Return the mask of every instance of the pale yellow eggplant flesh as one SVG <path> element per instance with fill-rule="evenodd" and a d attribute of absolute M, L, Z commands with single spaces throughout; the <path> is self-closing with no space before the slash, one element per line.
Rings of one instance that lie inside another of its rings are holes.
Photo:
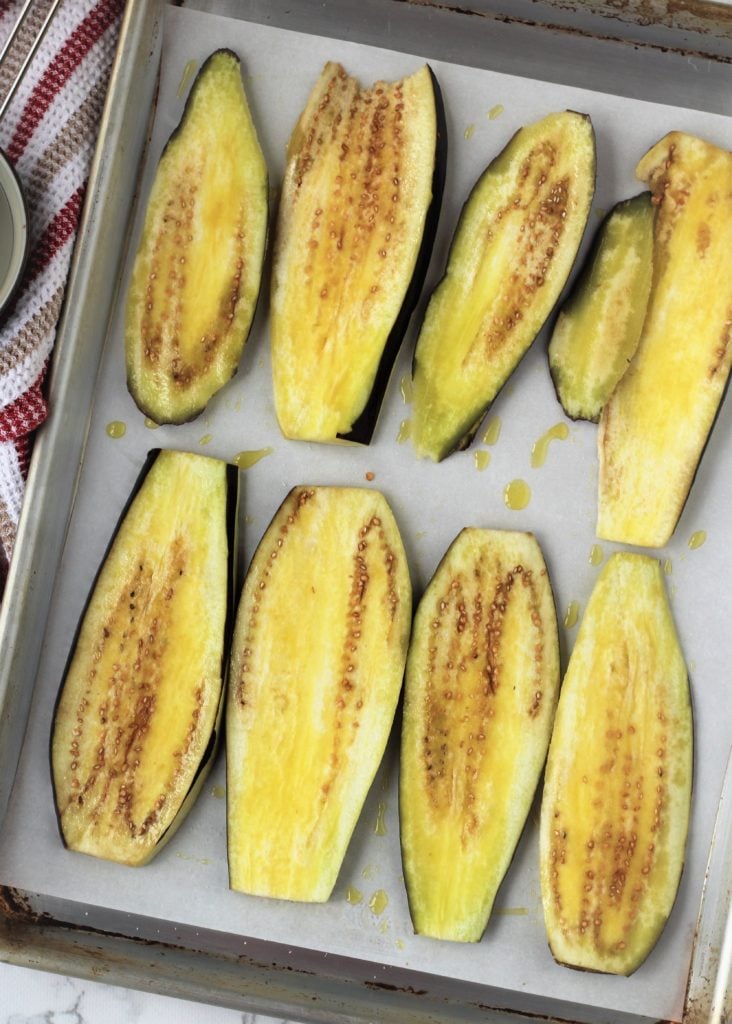
<path fill-rule="evenodd" d="M 135 260 L 126 303 L 125 346 L 128 390 L 142 412 L 157 423 L 181 423 L 196 417 L 236 372 L 254 316 L 261 283 L 268 219 L 268 173 L 243 87 L 239 58 L 229 50 L 218 50 L 205 61 L 191 89 L 182 119 L 163 151 L 148 198 L 143 229 Z"/>
<path fill-rule="evenodd" d="M 326 442 L 369 443 L 393 364 L 420 292 L 431 253 L 443 191 L 447 147 L 445 117 L 438 82 L 428 65 L 399 81 L 363 87 L 337 63 L 327 63 L 291 136 L 277 222 L 272 275 L 271 316 L 272 367 L 276 412 L 282 433 L 288 438 Z"/>
<path fill-rule="evenodd" d="M 231 616 L 236 532 L 237 471 L 219 460 L 175 451 L 152 453 L 114 536 L 94 584 L 76 636 L 54 714 L 51 748 L 54 794 L 62 838 L 69 849 L 132 866 L 145 864 L 170 838 L 194 802 L 214 758 L 222 714 L 226 644 Z"/>
<path fill-rule="evenodd" d="M 417 341 L 413 367 L 414 391 L 412 437 L 416 455 L 439 461 L 468 443 L 484 415 L 550 315 L 573 266 L 589 214 L 595 183 L 595 141 L 589 116 L 565 110 L 519 130 L 482 175 L 465 203 L 453 239 L 444 276 L 431 296 Z"/>
<path fill-rule="evenodd" d="M 599 476 L 597 534 L 604 539 L 653 548 L 662 547 L 671 538 L 686 501 L 727 386 L 732 358 L 732 278 L 729 255 L 732 250 L 732 154 L 693 136 L 673 131 L 652 148 L 639 163 L 636 174 L 650 185 L 656 207 L 653 259 L 653 278 L 646 319 L 635 356 L 603 410 L 598 431 Z"/>
<path fill-rule="evenodd" d="M 566 414 L 572 418 L 597 422 L 602 409 L 628 366 L 636 350 L 645 319 L 652 276 L 654 206 L 649 192 L 645 192 L 615 205 L 601 225 L 584 269 L 558 314 L 548 348 L 549 365 L 557 396 Z"/>
<path fill-rule="evenodd" d="M 407 562 L 396 523 L 383 494 L 365 488 L 295 487 L 279 509 L 263 537 L 250 566 L 239 607 L 232 648 L 227 717 L 227 812 L 230 885 L 233 889 L 257 895 L 301 901 L 323 902 L 329 898 L 362 806 L 384 752 L 401 688 L 411 620 L 411 590 Z"/>
<path fill-rule="evenodd" d="M 645 555 L 617 552 L 608 560 L 597 581 L 586 610 L 563 683 L 547 763 L 540 826 L 540 872 L 545 921 L 551 950 L 557 962 L 578 968 L 627 976 L 635 971 L 651 952 L 672 910 L 683 866 L 691 800 L 693 735 L 688 676 L 665 591 L 660 563 Z"/>
<path fill-rule="evenodd" d="M 406 674 L 400 770 L 400 824 L 403 865 L 413 925 L 417 934 L 465 942 L 478 942 L 486 927 L 497 891 L 506 872 L 526 821 L 547 752 L 559 686 L 559 657 L 556 616 L 550 582 L 539 544 L 531 534 L 471 528 L 462 531 L 448 550 L 421 600 L 415 619 Z"/>

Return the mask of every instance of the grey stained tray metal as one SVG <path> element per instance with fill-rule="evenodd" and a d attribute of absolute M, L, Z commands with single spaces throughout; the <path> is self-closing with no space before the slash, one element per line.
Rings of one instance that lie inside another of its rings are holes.
<path fill-rule="evenodd" d="M 238 380 L 200 424 L 150 433 L 130 412 L 116 343 L 129 244 L 139 227 L 136 197 L 148 188 L 155 156 L 179 114 L 175 95 L 184 56 L 207 34 L 194 11 L 167 11 L 164 2 L 130 2 L 127 9 L 58 341 L 52 381 L 52 416 L 39 439 L 28 485 L 28 498 L 0 619 L 0 817 L 9 806 L 0 840 L 0 957 L 13 961 L 286 1016 L 325 1021 L 507 1020 L 515 1013 L 592 1022 L 642 1022 L 664 1015 L 696 1024 L 730 1017 L 732 794 L 724 776 L 732 718 L 724 699 L 723 673 L 732 656 L 722 614 L 732 563 L 725 512 L 732 498 L 728 460 L 729 408 L 724 409 L 677 536 L 665 553 L 673 562 L 672 594 L 695 687 L 698 747 L 693 841 L 679 901 L 654 960 L 632 979 L 588 979 L 552 964 L 545 949 L 535 888 L 535 836 L 530 825 L 499 903 L 499 914 L 481 946 L 458 949 L 411 937 L 399 875 L 393 748 L 378 776 L 331 904 L 316 909 L 279 907 L 226 893 L 222 803 L 209 795 L 148 875 L 89 861 L 64 852 L 55 833 L 44 754 L 58 670 L 89 576 L 147 445 L 197 446 L 209 430 L 215 436 L 208 450 L 224 456 L 271 443 L 276 452 L 244 478 L 245 550 L 247 554 L 288 487 L 304 480 L 358 481 L 373 467 L 401 522 L 419 590 L 461 517 L 537 530 L 546 549 L 561 608 L 571 598 L 586 600 L 593 578 L 586 556 L 592 539 L 592 431 L 577 426 L 549 472 L 531 480 L 536 497 L 522 519 L 501 506 L 500 487 L 526 460 L 525 446 L 562 414 L 551 404 L 540 341 L 499 406 L 505 433 L 487 475 L 477 475 L 469 453 L 438 468 L 459 514 L 439 499 L 432 467 L 413 467 L 406 452 L 392 443 L 404 408 L 390 395 L 372 448 L 346 453 L 282 443 L 273 426 L 262 310 Z M 239 19 L 237 29 L 215 24 L 217 46 L 241 38 L 254 106 L 275 181 L 282 161 L 282 138 L 303 100 L 298 64 L 322 54 L 317 39 L 333 39 L 333 52 L 389 76 L 406 62 L 430 58 L 446 86 L 452 145 L 447 204 L 430 276 L 435 281 L 460 200 L 477 167 L 499 149 L 514 121 L 549 101 L 591 105 L 601 151 L 597 203 L 607 205 L 632 185 L 628 159 L 652 130 L 700 125 L 721 144 L 731 145 L 732 10 L 710 3 L 653 5 L 624 2 L 602 4 L 485 0 L 460 7 L 402 0 L 302 0 L 298 3 L 221 0 L 184 6 Z M 381 919 L 344 901 L 346 880 L 367 890 L 384 884 L 392 907 Z M 124 443 L 103 437 L 104 423 L 118 417 L 129 421 Z M 372 825 L 379 801 L 387 803 L 388 837 L 374 839 Z M 692 556 L 685 538 L 703 524 L 710 542 Z M 494 126 L 484 113 L 498 99 L 507 112 Z M 164 21 L 166 59 L 155 104 Z M 259 389 L 259 401 L 237 409 L 237 402 Z M 705 898 L 694 941 L 694 923 L 705 878 Z M 567 515 L 565 494 L 571 486 L 577 506 Z M 408 365 L 409 338 L 396 375 Z M 516 964 L 522 950 L 528 965 L 522 976 Z M 152 138 L 147 110 L 157 111 Z M 486 94 L 473 101 L 478 82 Z M 294 68 L 282 67 L 285 50 Z"/>

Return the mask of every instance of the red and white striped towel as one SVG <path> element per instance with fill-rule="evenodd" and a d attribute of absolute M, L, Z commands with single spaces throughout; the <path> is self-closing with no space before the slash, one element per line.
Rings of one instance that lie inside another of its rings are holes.
<path fill-rule="evenodd" d="M 10 562 L 24 491 L 32 433 L 49 414 L 42 384 L 52 348 L 113 56 L 124 0 L 63 0 L 25 77 L 0 126 L 0 144 L 20 178 L 29 211 L 30 255 L 24 279 L 12 310 L 0 325 L 0 589 L 2 593 L 3 562 Z M 0 70 L 0 96 L 4 95 L 45 16 L 51 0 L 38 0 L 25 20 L 21 32 Z M 20 0 L 0 1 L 0 47 L 8 37 L 21 7 Z"/>

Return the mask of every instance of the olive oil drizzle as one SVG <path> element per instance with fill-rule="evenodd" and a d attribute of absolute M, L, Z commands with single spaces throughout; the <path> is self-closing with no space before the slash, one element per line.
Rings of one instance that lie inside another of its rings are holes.
<path fill-rule="evenodd" d="M 688 541 L 688 547 L 693 550 L 700 548 L 705 542 L 707 538 L 707 533 L 703 530 L 698 530 L 692 534 Z"/>
<path fill-rule="evenodd" d="M 374 915 L 378 916 L 382 914 L 388 905 L 389 901 L 387 893 L 382 889 L 377 889 L 371 896 L 368 903 L 369 908 Z"/>
<path fill-rule="evenodd" d="M 126 434 L 126 424 L 122 421 L 110 421 L 106 427 L 106 432 L 109 437 L 113 439 L 120 439 Z"/>
<path fill-rule="evenodd" d="M 576 600 L 572 600 L 569 605 L 565 614 L 564 620 L 564 625 L 567 629 L 571 629 L 577 624 L 579 612 L 579 604 Z"/>
<path fill-rule="evenodd" d="M 474 453 L 474 462 L 475 468 L 479 471 L 484 471 L 490 463 L 491 457 L 490 452 L 483 450 L 479 450 Z"/>
<path fill-rule="evenodd" d="M 602 547 L 598 544 L 594 544 L 591 549 L 588 560 L 590 565 L 595 566 L 600 565 L 603 560 L 604 554 Z"/>
<path fill-rule="evenodd" d="M 531 454 L 531 464 L 532 468 L 539 468 L 543 466 L 546 460 L 549 445 L 552 440 L 565 440 L 569 435 L 569 430 L 566 423 L 560 422 L 550 428 L 533 444 Z"/>
<path fill-rule="evenodd" d="M 374 834 L 378 836 L 386 836 L 388 832 L 385 820 L 386 808 L 385 802 L 383 800 L 378 803 L 376 820 L 374 828 Z"/>
<path fill-rule="evenodd" d="M 412 421 L 409 419 L 403 419 L 400 424 L 396 439 L 399 444 L 405 443 L 411 436 L 412 432 Z"/>
<path fill-rule="evenodd" d="M 529 486 L 524 480 L 518 479 L 514 479 L 507 484 L 504 490 L 504 502 L 508 508 L 515 511 L 524 509 L 529 504 L 531 496 L 531 491 Z"/>
<path fill-rule="evenodd" d="M 501 420 L 499 416 L 493 416 L 488 422 L 480 442 L 486 445 L 493 446 L 498 442 L 500 436 L 502 424 Z"/>
<path fill-rule="evenodd" d="M 271 447 L 267 447 L 257 450 L 247 450 L 241 451 L 235 455 L 232 461 L 240 470 L 247 470 L 264 458 L 272 454 L 274 449 Z"/>
<path fill-rule="evenodd" d="M 198 64 L 198 62 L 194 59 L 189 59 L 186 64 L 183 71 L 176 95 L 178 98 L 182 98 L 187 90 L 190 83 L 195 74 Z"/>

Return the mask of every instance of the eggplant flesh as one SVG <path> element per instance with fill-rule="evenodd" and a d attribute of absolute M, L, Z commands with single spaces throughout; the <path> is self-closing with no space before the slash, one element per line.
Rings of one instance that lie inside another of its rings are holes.
<path fill-rule="evenodd" d="M 146 863 L 172 834 L 192 805 L 212 762 L 222 708 L 224 656 L 233 581 L 235 513 L 237 487 L 236 470 L 217 459 L 164 450 L 152 459 L 115 535 L 100 570 L 81 621 L 55 711 L 51 748 L 54 791 L 61 833 L 67 848 L 134 867 Z"/>
<path fill-rule="evenodd" d="M 261 282 L 268 217 L 268 185 L 267 170 L 243 88 L 239 58 L 229 50 L 212 53 L 202 67 L 191 90 L 181 122 L 166 145 L 155 174 L 127 297 L 125 343 L 128 388 L 139 409 L 157 423 L 181 423 L 196 417 L 236 372 L 254 315 Z"/>
<path fill-rule="evenodd" d="M 652 278 L 654 206 L 648 191 L 614 206 L 601 226 L 586 266 L 559 313 L 548 348 L 549 364 L 558 399 L 569 418 L 598 422 L 602 409 L 628 366 L 637 347 L 646 313 Z"/>
<path fill-rule="evenodd" d="M 598 431 L 599 478 L 597 535 L 605 539 L 654 548 L 665 545 L 676 527 L 727 386 L 732 357 L 732 275 L 729 271 L 729 255 L 732 250 L 732 154 L 693 136 L 672 131 L 641 159 L 635 173 L 650 185 L 656 207 L 653 255 L 653 277 L 646 319 L 635 356 L 603 410 Z"/>
<path fill-rule="evenodd" d="M 488 408 L 537 335 L 556 302 L 570 272 L 584 231 L 594 190 L 595 170 L 595 143 L 590 117 L 566 110 L 519 130 L 479 179 L 465 204 L 454 236 L 444 276 L 431 297 L 418 338 L 414 358 L 414 409 L 412 436 L 416 454 L 438 461 L 469 442 Z"/>
<path fill-rule="evenodd" d="M 417 610 L 407 665 L 400 770 L 400 821 L 403 864 L 413 925 L 417 934 L 466 942 L 479 940 L 486 926 L 498 890 L 524 827 L 547 751 L 559 687 L 559 657 L 556 616 L 550 582 L 538 542 L 529 534 L 472 528 L 463 530 L 445 554 Z"/>
<path fill-rule="evenodd" d="M 331 442 L 341 439 L 368 444 L 374 428 L 391 368 L 421 289 L 434 238 L 443 188 L 446 142 L 444 115 L 437 81 L 428 66 L 399 81 L 364 88 L 337 63 L 327 63 L 290 138 L 276 233 L 271 304 L 271 337 L 275 406 L 281 430 L 287 438 Z"/>
<path fill-rule="evenodd" d="M 314 487 L 296 487 L 281 505 L 255 553 L 240 601 L 232 648 L 227 716 L 227 813 L 230 886 L 245 893 L 300 901 L 323 902 L 329 898 L 355 824 L 386 745 L 401 687 L 411 621 L 411 588 L 407 564 L 397 525 L 384 497 L 371 489 Z"/>
<path fill-rule="evenodd" d="M 614 974 L 629 975 L 644 961 L 659 937 L 674 903 L 683 864 L 691 796 L 693 731 L 687 672 L 666 595 L 660 563 L 645 555 L 618 552 L 608 560 L 591 595 L 562 686 L 547 765 L 541 815 L 540 848 L 541 889 L 549 943 L 555 959 L 570 966 Z"/>

